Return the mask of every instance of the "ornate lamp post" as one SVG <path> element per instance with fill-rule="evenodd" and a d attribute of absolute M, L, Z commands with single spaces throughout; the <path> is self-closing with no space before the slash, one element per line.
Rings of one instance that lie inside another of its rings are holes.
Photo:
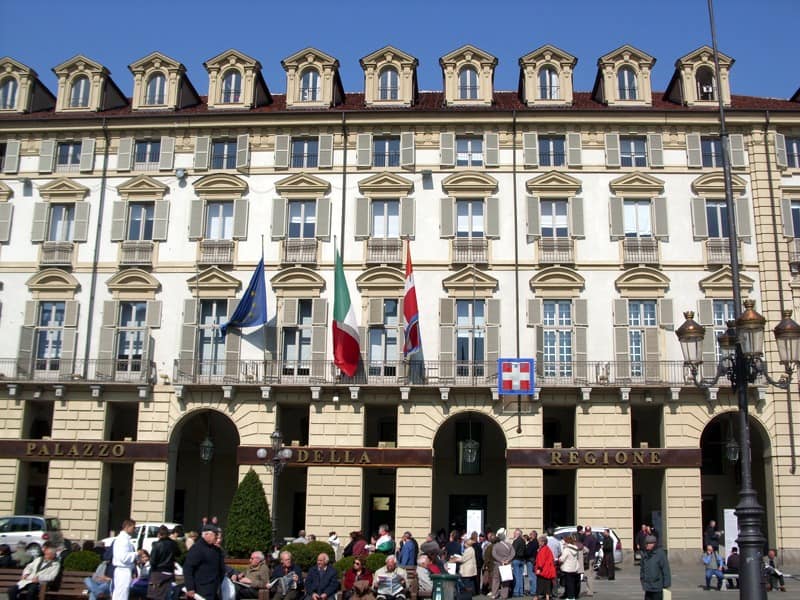
<path fill-rule="evenodd" d="M 272 520 L 273 544 L 276 544 L 275 535 L 278 530 L 278 509 L 277 505 L 278 493 L 278 485 L 279 477 L 285 466 L 292 456 L 292 449 L 283 446 L 283 437 L 280 431 L 276 429 L 270 436 L 271 446 L 270 451 L 264 448 L 259 448 L 256 454 L 259 459 L 265 461 L 266 468 L 272 472 L 272 504 L 271 508 L 272 514 Z M 270 460 L 266 460 L 269 455 Z"/>

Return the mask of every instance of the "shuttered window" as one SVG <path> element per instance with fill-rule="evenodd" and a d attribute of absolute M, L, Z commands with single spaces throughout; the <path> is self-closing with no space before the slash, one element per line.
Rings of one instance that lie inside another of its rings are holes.
<path fill-rule="evenodd" d="M 479 136 L 456 136 L 456 166 L 483 166 L 483 138 Z"/>
<path fill-rule="evenodd" d="M 538 137 L 539 161 L 539 166 L 547 166 L 556 167 L 565 165 L 565 136 L 540 136 Z"/>
<path fill-rule="evenodd" d="M 712 307 L 713 331 L 705 334 L 713 333 L 713 339 L 716 343 L 718 336 L 727 330 L 727 321 L 735 319 L 734 310 L 734 304 L 733 300 L 726 300 L 714 299 Z M 720 349 L 719 344 L 714 343 L 716 358 L 715 363 L 718 363 L 720 358 Z"/>
<path fill-rule="evenodd" d="M 623 207 L 624 235 L 630 238 L 647 238 L 652 237 L 651 208 L 651 204 L 650 200 L 629 200 L 625 199 Z"/>
<path fill-rule="evenodd" d="M 62 242 L 73 241 L 75 221 L 75 204 L 50 204 L 50 218 L 47 241 Z"/>
<path fill-rule="evenodd" d="M 294 168 L 316 168 L 319 163 L 319 143 L 317 138 L 293 138 L 291 141 L 291 166 Z"/>
<path fill-rule="evenodd" d="M 227 321 L 227 315 L 228 301 L 223 299 L 209 299 L 201 301 L 199 330 L 198 335 L 199 340 L 198 355 L 198 372 L 203 375 L 225 375 L 225 348 L 226 338 L 221 337 L 218 326 Z"/>
<path fill-rule="evenodd" d="M 153 239 L 154 207 L 153 203 L 130 202 L 128 206 L 129 210 L 128 223 L 128 232 L 127 239 L 133 241 L 149 241 Z"/>
<path fill-rule="evenodd" d="M 400 203 L 399 199 L 390 199 L 388 200 L 374 200 L 371 202 L 372 218 L 372 237 L 376 238 L 391 239 L 396 239 L 400 237 Z"/>
<path fill-rule="evenodd" d="M 708 231 L 708 237 L 713 238 L 728 238 L 730 235 L 728 223 L 728 211 L 726 202 L 719 200 L 706 200 L 706 216 Z"/>
<path fill-rule="evenodd" d="M 56 172 L 71 172 L 76 171 L 80 168 L 81 151 L 82 143 L 78 141 L 72 141 L 68 142 L 59 142 L 57 146 L 56 163 Z"/>
<path fill-rule="evenodd" d="M 399 319 L 399 300 L 392 298 L 372 298 L 369 305 L 368 356 L 368 373 L 372 376 L 396 376 L 399 358 L 398 349 Z"/>
<path fill-rule="evenodd" d="M 800 137 L 786 137 L 785 140 L 786 155 L 787 167 L 795 169 L 800 169 Z"/>
<path fill-rule="evenodd" d="M 231 201 L 209 201 L 206 205 L 205 239 L 212 240 L 229 240 L 233 239 L 234 216 L 234 203 Z"/>
<path fill-rule="evenodd" d="M 400 166 L 400 136 L 384 136 L 373 138 L 373 150 L 372 163 L 374 167 L 396 167 Z"/>
<path fill-rule="evenodd" d="M 63 331 L 66 305 L 65 301 L 43 301 L 38 304 L 39 312 L 36 331 L 35 352 L 35 370 L 42 371 L 59 370 L 62 351 Z"/>
<path fill-rule="evenodd" d="M 290 299 L 285 300 L 282 318 L 283 328 L 283 336 L 282 357 L 283 361 L 282 374 L 287 375 L 309 375 L 312 361 L 312 313 L 313 303 L 311 299 Z"/>
<path fill-rule="evenodd" d="M 541 356 L 542 364 L 540 372 L 545 376 L 556 377 L 571 377 L 573 373 L 573 331 L 572 300 L 543 300 L 542 305 L 542 352 Z"/>
<path fill-rule="evenodd" d="M 116 373 L 133 372 L 137 373 L 147 369 L 145 364 L 148 340 L 147 322 L 146 318 L 147 310 L 147 304 L 144 300 L 134 302 L 120 302 L 117 340 L 116 363 L 115 367 Z"/>
<path fill-rule="evenodd" d="M 316 201 L 290 201 L 288 204 L 288 238 L 305 239 L 313 239 L 316 234 Z"/>
<path fill-rule="evenodd" d="M 486 354 L 486 337 L 485 300 L 479 300 L 456 300 L 456 375 L 463 377 L 469 376 L 478 377 L 484 377 Z"/>
<path fill-rule="evenodd" d="M 647 144 L 646 137 L 642 136 L 619 136 L 620 165 L 623 167 L 643 167 L 647 166 Z"/>
<path fill-rule="evenodd" d="M 648 346 L 652 337 L 657 336 L 657 302 L 653 300 L 628 300 L 628 354 L 630 362 L 630 371 L 632 376 L 643 376 L 648 355 Z"/>
<path fill-rule="evenodd" d="M 159 169 L 161 153 L 161 144 L 160 140 L 137 140 L 135 144 L 135 170 L 151 171 Z"/>
<path fill-rule="evenodd" d="M 480 238 L 484 237 L 484 200 L 466 200 L 458 199 L 456 202 L 456 237 L 461 237 Z"/>
<path fill-rule="evenodd" d="M 236 169 L 236 159 L 237 145 L 235 140 L 216 140 L 212 142 L 211 155 L 211 169 Z"/>
<path fill-rule="evenodd" d="M 565 238 L 569 236 L 568 204 L 567 200 L 541 200 L 540 204 L 541 208 L 541 233 L 542 237 L 554 237 Z"/>
<path fill-rule="evenodd" d="M 722 145 L 720 139 L 716 137 L 701 137 L 701 142 L 702 164 L 705 167 L 722 167 Z"/>

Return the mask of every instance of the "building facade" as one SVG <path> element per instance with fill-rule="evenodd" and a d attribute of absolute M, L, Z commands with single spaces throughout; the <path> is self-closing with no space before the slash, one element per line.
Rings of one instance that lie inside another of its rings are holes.
<path fill-rule="evenodd" d="M 79 55 L 54 68 L 59 82 L 55 95 L 40 83 L 35 72 L 11 58 L 0 59 L 0 330 L 8 343 L 0 360 L 0 512 L 57 515 L 70 539 L 97 538 L 130 514 L 139 521 L 178 521 L 192 528 L 204 514 L 224 516 L 238 481 L 253 467 L 270 493 L 274 481 L 257 454 L 277 428 L 293 451 L 277 490 L 278 533 L 375 530 L 380 522 L 417 533 L 466 526 L 467 509 L 482 510 L 482 526 L 532 528 L 576 522 L 615 528 L 628 551 L 639 522 L 655 522 L 672 554 L 695 558 L 704 522 L 737 504 L 738 466 L 725 461 L 725 442 L 735 435 L 736 400 L 724 379 L 708 391 L 696 389 L 685 370 L 675 332 L 686 309 L 716 335 L 734 314 L 717 95 L 727 104 L 742 291 L 774 325 L 800 295 L 800 103 L 732 94 L 728 78 L 734 60 L 722 55 L 719 83 L 708 46 L 681 57 L 665 92 L 654 91 L 649 74 L 656 59 L 627 44 L 600 58 L 592 92 L 572 91 L 575 56 L 548 44 L 520 58 L 518 91 L 493 90 L 497 58 L 469 44 L 441 58 L 442 91 L 418 91 L 416 58 L 390 46 L 363 57 L 364 92 L 344 91 L 335 58 L 311 47 L 285 58 L 286 93 L 271 93 L 254 58 L 232 49 L 207 61 L 208 96 L 199 95 L 181 63 L 156 51 L 130 65 L 134 95 L 125 97 L 102 65 Z M 751 388 L 752 460 L 769 543 L 790 555 L 800 550 L 791 532 L 800 521 L 794 423 L 798 396 L 759 384 Z M 333 246 L 339 247 L 360 327 L 362 363 L 354 377 L 344 375 L 332 364 Z M 269 320 L 266 326 L 219 335 L 263 253 L 267 275 Z M 407 249 L 414 262 L 422 352 L 403 359 L 403 300 Z M 512 397 L 498 390 L 498 358 L 535 358 L 533 394 Z M 702 374 L 711 378 L 716 371 L 714 338 L 708 334 Z M 774 376 L 782 372 L 773 343 L 765 356 Z M 214 447 L 209 461 L 199 455 L 205 439 Z"/>

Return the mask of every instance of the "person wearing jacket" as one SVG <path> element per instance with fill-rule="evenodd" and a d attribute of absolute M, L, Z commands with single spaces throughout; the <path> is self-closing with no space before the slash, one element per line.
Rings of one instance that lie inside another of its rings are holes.
<path fill-rule="evenodd" d="M 35 559 L 23 569 L 21 579 L 7 590 L 9 600 L 15 600 L 19 599 L 36 600 L 40 594 L 40 584 L 52 582 L 58 577 L 61 567 L 56 557 L 56 551 L 49 543 L 45 543 L 42 548 L 43 555 Z"/>
<path fill-rule="evenodd" d="M 150 575 L 147 596 L 152 600 L 165 600 L 174 580 L 175 562 L 179 554 L 179 550 L 177 542 L 170 538 L 170 532 L 166 526 L 161 525 L 158 530 L 158 540 L 152 544 L 150 556 Z"/>
<path fill-rule="evenodd" d="M 318 555 L 316 563 L 316 567 L 311 567 L 308 572 L 305 582 L 305 594 L 306 600 L 327 600 L 334 596 L 339 587 L 337 570 L 333 567 L 329 565 L 329 558 L 328 554 L 323 552 Z"/>
<path fill-rule="evenodd" d="M 188 552 L 183 567 L 183 571 L 187 598 L 194 599 L 195 595 L 199 595 L 205 600 L 214 600 L 220 598 L 220 588 L 225 572 L 224 558 L 221 549 L 215 544 L 219 530 L 215 525 L 208 524 L 204 528 L 201 536 Z"/>
<path fill-rule="evenodd" d="M 582 563 L 583 557 L 576 544 L 575 539 L 571 536 L 567 536 L 564 540 L 561 554 L 558 560 L 561 566 L 561 571 L 564 576 L 565 588 L 565 596 L 567 600 L 577 600 L 580 590 L 580 572 L 582 569 Z"/>
<path fill-rule="evenodd" d="M 456 557 L 451 557 L 449 562 L 454 562 L 460 565 L 459 573 L 466 591 L 473 595 L 479 594 L 478 583 L 478 570 L 474 542 L 470 537 L 465 542 L 465 547 L 463 553 L 460 558 Z"/>
<path fill-rule="evenodd" d="M 537 578 L 537 590 L 533 600 L 551 600 L 553 585 L 556 576 L 555 561 L 552 551 L 547 544 L 547 536 L 541 535 L 539 538 L 539 546 L 534 567 Z"/>
<path fill-rule="evenodd" d="M 668 560 L 663 548 L 656 548 L 657 539 L 654 535 L 645 536 L 640 562 L 640 580 L 644 593 L 644 600 L 663 600 L 663 589 L 671 587 L 671 575 Z"/>
<path fill-rule="evenodd" d="M 710 590 L 711 582 L 712 577 L 716 576 L 717 580 L 717 590 L 721 590 L 723 579 L 723 571 L 725 568 L 725 564 L 724 560 L 717 550 L 710 544 L 706 546 L 706 551 L 702 557 L 702 561 L 705 567 L 705 590 Z"/>

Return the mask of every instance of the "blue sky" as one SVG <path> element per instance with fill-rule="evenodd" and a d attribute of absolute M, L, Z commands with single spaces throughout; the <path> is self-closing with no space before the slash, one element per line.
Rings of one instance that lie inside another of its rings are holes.
<path fill-rule="evenodd" d="M 55 92 L 56 87 L 52 67 L 79 53 L 106 65 L 119 87 L 130 96 L 133 82 L 126 65 L 157 49 L 186 65 L 190 79 L 201 94 L 207 93 L 207 77 L 202 62 L 229 48 L 235 48 L 261 61 L 266 82 L 274 94 L 285 92 L 285 77 L 279 60 L 309 45 L 336 56 L 346 91 L 362 91 L 364 79 L 357 59 L 389 43 L 419 58 L 419 89 L 434 90 L 442 88 L 438 57 L 468 42 L 498 57 L 495 89 L 516 90 L 519 57 L 548 42 L 576 55 L 575 90 L 589 91 L 595 78 L 597 57 L 627 42 L 658 58 L 652 76 L 654 90 L 663 90 L 670 79 L 676 59 L 710 40 L 706 0 L 470 0 L 450 1 L 430 0 L 374 1 L 198 0 L 70 0 L 0 0 L 0 56 L 8 55 L 35 69 L 45 85 Z M 737 60 L 731 72 L 732 92 L 740 94 L 789 98 L 800 85 L 800 65 L 797 48 L 800 0 L 715 0 L 719 49 Z"/>

